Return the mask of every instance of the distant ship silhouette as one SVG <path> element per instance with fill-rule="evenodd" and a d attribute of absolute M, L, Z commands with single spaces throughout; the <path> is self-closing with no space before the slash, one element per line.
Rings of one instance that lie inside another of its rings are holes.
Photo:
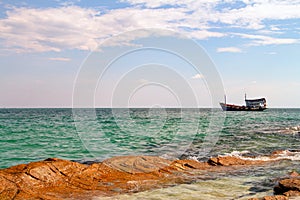
<path fill-rule="evenodd" d="M 246 106 L 242 105 L 244 106 L 239 105 L 229 104 L 226 103 L 226 95 L 224 96 L 225 100 L 224 103 L 220 102 L 220 106 L 222 107 L 223 111 L 262 111 L 266 109 L 267 109 L 266 100 L 265 98 L 253 99 L 247 99 L 246 94 L 245 95 L 245 100 Z"/>

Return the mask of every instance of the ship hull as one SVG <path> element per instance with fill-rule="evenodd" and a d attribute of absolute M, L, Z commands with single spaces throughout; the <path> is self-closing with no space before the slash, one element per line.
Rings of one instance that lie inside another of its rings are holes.
<path fill-rule="evenodd" d="M 243 106 L 231 104 L 220 103 L 221 107 L 222 107 L 223 111 L 262 111 L 266 109 L 268 108 L 262 107 L 253 108 L 251 107 Z"/>

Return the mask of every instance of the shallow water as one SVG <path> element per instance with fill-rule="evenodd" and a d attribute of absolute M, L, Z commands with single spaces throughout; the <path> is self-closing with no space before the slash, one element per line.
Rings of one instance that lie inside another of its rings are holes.
<path fill-rule="evenodd" d="M 192 184 L 175 186 L 168 188 L 149 191 L 131 195 L 122 195 L 117 197 L 121 199 L 179 199 L 246 199 L 256 195 L 261 196 L 272 193 L 272 189 L 276 181 L 273 181 L 274 177 L 281 177 L 293 170 L 299 170 L 299 164 L 300 156 L 298 151 L 300 139 L 298 127 L 300 126 L 300 109 L 269 109 L 263 112 L 223 112 L 217 109 L 97 109 L 0 109 L 0 132 L 1 136 L 0 145 L 0 169 L 18 164 L 45 159 L 49 157 L 57 157 L 81 162 L 100 161 L 114 156 L 125 155 L 154 155 L 171 159 L 186 158 L 204 161 L 213 156 L 228 154 L 239 156 L 243 153 L 247 155 L 264 156 L 275 150 L 292 150 L 296 153 L 287 160 L 278 161 L 276 165 L 265 167 L 257 167 L 225 174 L 209 174 L 210 177 L 204 180 L 201 179 Z"/>
<path fill-rule="evenodd" d="M 248 192 L 252 187 L 243 185 L 245 179 L 239 178 L 223 178 L 221 179 L 204 181 L 196 183 L 190 184 L 183 184 L 176 186 L 167 188 L 163 188 L 150 191 L 142 192 L 134 194 L 129 194 L 121 195 L 113 197 L 96 197 L 93 199 L 113 200 L 136 200 L 140 199 L 151 200 L 170 199 L 189 200 L 193 200 L 222 199 L 226 200 L 239 199 L 247 199 L 250 197 L 260 197 L 268 194 L 272 191 L 262 192 L 255 195 L 250 195 L 250 192 Z M 251 181 L 255 181 L 252 178 Z"/>
<path fill-rule="evenodd" d="M 287 173 L 299 167 L 298 163 L 294 161 L 285 160 L 260 166 L 250 166 L 237 170 L 233 170 L 226 173 L 206 172 L 204 171 L 205 174 L 204 179 L 199 178 L 194 182 L 190 184 L 185 184 L 177 185 L 172 187 L 156 189 L 132 194 L 123 194 L 111 197 L 95 197 L 94 200 L 137 200 L 141 199 L 152 200 L 166 200 L 170 199 L 189 200 L 205 200 L 209 199 L 220 200 L 245 200 L 256 197 L 259 198 L 266 196 L 273 195 L 273 187 L 280 178 L 287 176 Z M 200 178 L 202 175 L 197 174 Z M 292 199 L 297 199 L 296 197 Z"/>

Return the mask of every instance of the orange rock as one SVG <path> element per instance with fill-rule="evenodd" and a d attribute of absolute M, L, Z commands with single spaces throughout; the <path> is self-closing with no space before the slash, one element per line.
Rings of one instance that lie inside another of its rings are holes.
<path fill-rule="evenodd" d="M 288 200 L 288 197 L 281 195 L 277 195 L 273 196 L 266 196 L 263 198 L 261 199 L 264 200 Z"/>
<path fill-rule="evenodd" d="M 210 165 L 217 166 L 217 165 L 224 166 L 242 165 L 255 165 L 265 163 L 265 161 L 259 160 L 246 159 L 246 158 L 243 159 L 238 157 L 232 156 L 220 156 L 218 157 L 210 158 L 208 162 Z"/>
<path fill-rule="evenodd" d="M 248 159 L 242 159 L 238 157 L 230 156 L 225 156 L 212 158 L 207 162 L 200 162 L 193 160 L 179 160 L 171 161 L 159 157 L 149 156 L 121 156 L 108 159 L 100 163 L 96 163 L 88 165 L 56 158 L 50 158 L 43 161 L 28 163 L 30 164 L 23 164 L 0 170 L 0 199 L 44 199 L 55 200 L 71 198 L 76 199 L 91 199 L 95 196 L 110 196 L 122 193 L 128 193 L 142 191 L 155 188 L 164 187 L 173 184 L 185 183 L 194 180 L 198 173 L 192 173 L 198 170 L 210 170 L 219 171 L 230 170 L 233 168 L 227 166 L 238 166 L 260 164 L 265 162 Z M 292 188 L 283 192 L 294 191 L 298 191 L 299 187 L 299 180 L 295 178 L 290 181 L 281 181 L 279 185 L 284 185 L 285 188 Z"/>
<path fill-rule="evenodd" d="M 124 157 L 117 157 L 106 160 L 101 163 L 95 163 L 91 165 L 86 165 L 74 162 L 53 158 L 38 162 L 35 162 L 24 165 L 24 164 L 1 170 L 0 171 L 0 179 L 1 183 L 0 190 L 0 199 L 30 199 L 28 198 L 57 199 L 73 198 L 80 199 L 88 199 L 96 195 L 112 195 L 121 193 L 141 191 L 152 188 L 162 187 L 171 182 L 179 183 L 185 181 L 181 178 L 179 173 L 172 172 L 180 172 L 179 168 L 176 164 L 183 164 L 182 173 L 194 168 L 201 164 L 195 161 L 190 161 L 174 162 L 157 157 L 145 156 L 126 156 Z"/>
<path fill-rule="evenodd" d="M 247 200 L 288 200 L 288 197 L 281 195 L 276 195 L 274 196 L 266 196 L 262 198 L 251 198 Z"/>
<path fill-rule="evenodd" d="M 274 193 L 277 194 L 282 194 L 293 191 L 294 194 L 299 193 L 300 195 L 300 177 L 292 177 L 294 178 L 290 178 L 279 181 L 279 185 L 274 188 Z"/>
<path fill-rule="evenodd" d="M 295 177 L 299 176 L 299 173 L 295 171 L 293 171 L 289 174 L 291 177 Z"/>

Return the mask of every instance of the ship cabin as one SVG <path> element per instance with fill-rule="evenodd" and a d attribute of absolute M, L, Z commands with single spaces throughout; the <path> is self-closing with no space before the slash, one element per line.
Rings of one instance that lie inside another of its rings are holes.
<path fill-rule="evenodd" d="M 245 99 L 246 105 L 246 107 L 251 108 L 266 108 L 266 100 L 265 98 L 261 98 L 259 99 L 251 99 L 251 100 L 249 99 Z"/>

